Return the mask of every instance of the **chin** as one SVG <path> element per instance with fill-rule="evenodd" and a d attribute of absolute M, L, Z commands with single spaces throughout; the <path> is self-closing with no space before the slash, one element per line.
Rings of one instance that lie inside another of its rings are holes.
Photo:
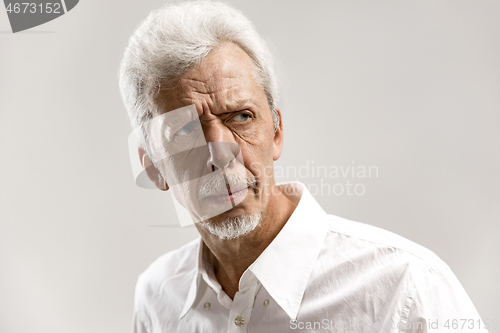
<path fill-rule="evenodd" d="M 204 221 L 202 222 L 205 222 L 213 224 L 222 223 L 228 220 L 229 219 L 242 218 L 240 217 L 246 216 L 253 215 L 252 212 L 248 212 L 244 207 L 240 207 L 243 205 L 239 205 L 227 211 Z"/>
<path fill-rule="evenodd" d="M 253 214 L 237 214 L 233 216 L 228 215 L 225 213 L 218 216 L 199 223 L 203 227 L 211 234 L 221 239 L 228 240 L 236 239 L 245 235 L 256 229 L 260 224 L 262 216 L 261 212 Z"/>

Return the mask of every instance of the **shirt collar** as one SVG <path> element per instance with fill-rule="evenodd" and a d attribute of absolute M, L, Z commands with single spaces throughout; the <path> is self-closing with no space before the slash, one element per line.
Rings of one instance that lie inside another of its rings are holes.
<path fill-rule="evenodd" d="M 304 184 L 297 182 L 277 184 L 285 194 L 291 197 L 292 201 L 298 202 L 297 206 L 287 222 L 279 233 L 252 265 L 248 268 L 257 278 L 270 295 L 291 319 L 296 319 L 306 286 L 315 263 L 318 257 L 326 236 L 328 226 L 326 213 L 308 191 Z M 196 298 L 201 275 L 206 273 L 203 263 L 203 244 L 201 237 L 198 246 L 198 257 L 196 271 L 182 313 L 181 318 L 189 311 Z"/>
<path fill-rule="evenodd" d="M 280 184 L 284 193 L 294 193 L 301 198 L 290 218 L 277 236 L 258 258 L 249 268 L 262 284 L 270 295 L 288 315 L 292 319 L 296 319 L 306 286 L 323 244 L 327 233 L 327 215 L 303 184 L 297 183 Z"/>

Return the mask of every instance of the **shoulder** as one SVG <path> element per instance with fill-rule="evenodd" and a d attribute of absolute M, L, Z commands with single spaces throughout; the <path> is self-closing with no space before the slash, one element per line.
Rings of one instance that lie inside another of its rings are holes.
<path fill-rule="evenodd" d="M 198 238 L 177 249 L 161 256 L 152 263 L 139 277 L 136 285 L 135 298 L 135 310 L 141 318 L 143 314 L 150 314 L 161 310 L 157 307 L 168 307 L 168 310 L 174 312 L 180 312 L 180 308 L 183 304 L 181 300 L 185 301 L 195 274 L 200 239 Z"/>
<path fill-rule="evenodd" d="M 195 268 L 198 253 L 197 253 L 200 240 L 199 237 L 177 249 L 164 254 L 158 258 L 152 263 L 149 266 L 139 277 L 139 282 L 144 284 L 155 285 L 162 282 L 166 279 L 170 279 L 180 275 L 184 275 Z"/>
<path fill-rule="evenodd" d="M 349 245 L 358 248 L 363 251 L 371 249 L 379 254 L 389 253 L 407 263 L 427 268 L 436 267 L 449 267 L 434 252 L 404 237 L 384 229 L 363 223 L 353 221 L 333 215 L 328 215 L 330 237 L 339 238 Z"/>
<path fill-rule="evenodd" d="M 406 238 L 384 229 L 332 215 L 328 215 L 328 230 L 323 253 L 323 258 L 329 262 L 328 266 L 335 267 L 342 267 L 342 272 L 349 274 L 352 279 L 366 278 L 373 285 L 369 287 L 374 292 L 385 289 L 378 287 L 390 285 L 394 288 L 402 288 L 404 298 L 415 294 L 418 289 L 422 291 L 442 288 L 446 286 L 449 291 L 461 289 L 460 283 L 450 268 L 440 257 L 430 250 Z"/>
<path fill-rule="evenodd" d="M 436 270 L 449 272 L 451 268 L 432 251 L 404 237 L 384 229 L 363 223 L 353 221 L 333 215 L 328 215 L 328 231 L 326 242 L 326 247 L 336 252 L 339 247 L 345 256 L 353 263 L 364 266 L 363 270 L 370 271 L 378 270 L 383 266 L 385 272 L 395 274 L 414 283 L 422 278 L 430 272 Z"/>
<path fill-rule="evenodd" d="M 352 221 L 332 215 L 328 215 L 324 222 L 328 225 L 325 239 L 316 264 L 311 277 L 311 283 L 308 292 L 313 298 L 330 297 L 334 295 L 331 305 L 331 309 L 337 308 L 346 313 L 356 312 L 371 313 L 374 322 L 382 316 L 390 316 L 397 322 L 408 318 L 401 317 L 403 308 L 406 317 L 418 287 L 421 291 L 432 290 L 429 285 L 439 285 L 448 284 L 450 276 L 447 266 L 438 256 L 428 249 L 392 232 L 362 223 Z"/>

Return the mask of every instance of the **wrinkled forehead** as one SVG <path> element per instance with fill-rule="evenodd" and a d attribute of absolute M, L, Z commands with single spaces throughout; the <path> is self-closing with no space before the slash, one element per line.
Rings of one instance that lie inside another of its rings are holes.
<path fill-rule="evenodd" d="M 251 106 L 266 107 L 259 104 L 267 104 L 267 99 L 263 90 L 259 85 L 252 85 L 241 80 L 231 79 L 226 79 L 220 85 L 212 85 L 210 81 L 206 84 L 195 81 L 190 81 L 172 89 L 164 89 L 158 93 L 156 100 L 156 109 L 152 116 L 158 116 L 165 113 L 179 113 L 178 110 L 189 105 L 194 105 L 196 111 L 198 116 L 209 113 L 214 115 L 218 115 L 232 111 L 239 110 L 247 106 Z M 175 120 L 180 116 L 176 115 L 171 118 L 167 117 L 166 120 Z"/>
<path fill-rule="evenodd" d="M 174 80 L 162 83 L 156 95 L 155 100 L 158 109 L 156 114 L 172 111 L 187 105 L 195 104 L 200 114 L 204 104 L 208 106 L 215 112 L 226 104 L 237 104 L 244 100 L 249 100 L 255 95 L 265 95 L 264 89 L 257 78 L 257 70 L 252 60 L 245 51 L 235 44 L 231 43 L 226 43 L 211 51 L 196 67 L 187 71 Z"/>

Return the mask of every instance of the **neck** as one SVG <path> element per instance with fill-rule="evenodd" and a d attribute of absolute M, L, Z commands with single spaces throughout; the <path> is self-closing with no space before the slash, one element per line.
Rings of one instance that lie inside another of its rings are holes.
<path fill-rule="evenodd" d="M 291 216 L 296 206 L 293 202 L 280 191 L 273 182 L 271 193 L 266 208 L 263 212 L 261 222 L 257 228 L 247 234 L 237 238 L 228 240 L 220 238 L 212 234 L 202 226 L 196 224 L 207 250 L 206 257 L 210 266 L 212 266 L 217 279 L 228 296 L 233 299 L 235 294 L 238 290 L 239 282 L 240 278 L 250 265 L 254 262 L 277 235 Z"/>

